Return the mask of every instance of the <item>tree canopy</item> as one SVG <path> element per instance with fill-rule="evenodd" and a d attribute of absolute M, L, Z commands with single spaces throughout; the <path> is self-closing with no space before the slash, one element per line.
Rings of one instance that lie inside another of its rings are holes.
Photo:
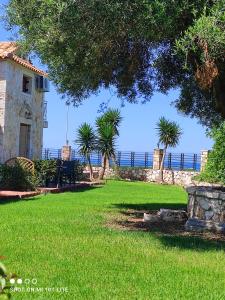
<path fill-rule="evenodd" d="M 179 88 L 181 92 L 176 102 L 176 106 L 180 111 L 193 117 L 197 117 L 202 123 L 208 126 L 219 122 L 225 118 L 225 77 L 224 48 L 225 0 L 170 0 L 81 0 L 44 0 L 40 1 L 28 0 L 10 0 L 7 9 L 7 23 L 9 27 L 18 26 L 23 49 L 36 52 L 44 63 L 48 65 L 50 77 L 56 85 L 59 91 L 75 104 L 79 104 L 93 93 L 97 93 L 102 88 L 114 87 L 119 97 L 130 102 L 149 101 L 154 91 L 166 93 L 172 88 Z"/>
<path fill-rule="evenodd" d="M 208 160 L 205 169 L 198 177 L 199 180 L 204 181 L 216 183 L 219 183 L 225 185 L 225 138 L 224 140 L 225 132 L 225 122 L 222 122 L 218 128 L 213 128 L 209 133 L 210 137 L 214 140 L 214 144 L 212 150 L 209 154 Z"/>

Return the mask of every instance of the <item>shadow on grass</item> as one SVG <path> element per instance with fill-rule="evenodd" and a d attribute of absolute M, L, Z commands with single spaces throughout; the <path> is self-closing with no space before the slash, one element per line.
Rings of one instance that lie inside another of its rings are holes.
<path fill-rule="evenodd" d="M 145 210 L 146 212 L 149 211 L 153 211 L 158 210 L 162 208 L 171 209 L 179 209 L 186 210 L 187 207 L 188 206 L 182 203 L 144 203 L 138 204 L 124 203 L 120 203 L 118 204 L 113 204 L 113 206 L 118 208 L 121 209 L 131 209 L 139 211 Z"/>
<path fill-rule="evenodd" d="M 189 232 L 190 236 L 168 235 L 156 235 L 156 236 L 165 247 L 176 248 L 186 250 L 204 251 L 217 250 L 221 250 L 225 251 L 225 236 L 223 235 L 216 234 L 210 233 L 198 233 L 194 234 L 194 233 L 190 234 Z"/>
<path fill-rule="evenodd" d="M 17 196 L 10 196 L 2 198 L 0 198 L 0 205 L 3 205 L 17 202 L 26 201 L 30 201 L 39 200 L 43 197 L 50 194 L 55 195 L 57 195 L 69 192 L 70 193 L 84 192 L 93 190 L 103 187 L 99 185 L 97 186 L 88 186 L 84 185 L 80 187 L 78 187 L 75 189 L 67 190 L 63 190 L 60 192 L 52 192 L 47 190 L 41 194 L 37 196 L 24 198 L 20 198 Z"/>
<path fill-rule="evenodd" d="M 173 222 L 174 223 L 160 221 L 155 223 L 147 223 L 143 222 L 143 213 L 151 211 L 154 215 L 160 208 L 177 209 L 186 209 L 186 205 L 181 203 L 145 203 L 139 204 L 121 203 L 119 204 L 114 204 L 113 207 L 115 208 L 119 208 L 122 217 L 114 220 L 114 224 L 117 228 L 129 230 L 134 231 L 139 231 L 154 235 L 162 244 L 164 247 L 171 248 L 176 248 L 186 250 L 204 251 L 217 250 L 225 250 L 225 235 L 223 234 L 208 232 L 189 232 L 185 231 L 184 221 L 183 223 Z"/>
<path fill-rule="evenodd" d="M 62 191 L 62 193 L 67 192 L 75 193 L 80 192 L 93 191 L 91 190 L 99 189 L 103 187 L 103 185 L 90 186 L 88 185 L 86 186 L 81 186 L 74 189 Z"/>
<path fill-rule="evenodd" d="M 3 205 L 13 203 L 27 201 L 33 201 L 38 200 L 42 197 L 39 196 L 35 196 L 37 197 L 23 198 L 15 198 L 11 197 L 7 198 L 3 198 L 1 199 L 0 197 L 0 205 Z"/>

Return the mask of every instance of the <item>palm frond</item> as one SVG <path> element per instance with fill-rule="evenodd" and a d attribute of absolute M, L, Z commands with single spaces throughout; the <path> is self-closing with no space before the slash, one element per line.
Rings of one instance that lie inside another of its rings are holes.
<path fill-rule="evenodd" d="M 108 122 L 113 125 L 114 129 L 116 135 L 119 135 L 119 133 L 118 129 L 120 124 L 122 120 L 121 114 L 119 110 L 117 109 L 109 109 L 104 115 L 105 121 Z"/>
<path fill-rule="evenodd" d="M 77 144 L 79 153 L 87 158 L 91 153 L 93 151 L 96 149 L 96 137 L 94 129 L 92 128 L 90 124 L 86 123 L 82 123 L 78 129 L 77 134 L 77 138 L 75 141 L 76 145 Z"/>
<path fill-rule="evenodd" d="M 182 133 L 182 131 L 180 127 L 176 122 L 167 120 L 165 117 L 161 117 L 159 120 L 159 122 L 157 124 L 157 130 L 159 138 L 159 143 L 164 145 L 166 147 L 175 147 L 178 145 L 180 137 L 181 137 Z"/>
<path fill-rule="evenodd" d="M 97 130 L 101 125 L 102 127 L 105 123 L 113 125 L 114 133 L 114 134 L 118 136 L 119 134 L 119 126 L 122 120 L 121 114 L 119 110 L 117 109 L 108 109 L 104 114 L 96 119 L 96 124 Z"/>
<path fill-rule="evenodd" d="M 98 145 L 97 147 L 99 152 L 103 155 L 109 159 L 114 155 L 115 155 L 115 147 L 116 149 L 115 142 L 115 137 L 113 125 L 108 123 L 104 123 L 104 125 L 103 125 L 98 128 Z"/>

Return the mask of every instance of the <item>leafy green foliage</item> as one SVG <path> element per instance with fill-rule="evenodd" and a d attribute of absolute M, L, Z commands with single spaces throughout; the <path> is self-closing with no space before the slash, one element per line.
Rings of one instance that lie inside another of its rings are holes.
<path fill-rule="evenodd" d="M 111 124 L 113 126 L 114 132 L 115 135 L 119 136 L 119 131 L 118 129 L 122 121 L 122 119 L 120 111 L 117 109 L 113 109 L 109 108 L 104 114 L 96 119 L 96 124 L 97 128 L 99 128 L 105 123 Z"/>
<path fill-rule="evenodd" d="M 30 172 L 26 170 L 19 165 L 11 166 L 4 165 L 0 165 L 0 188 L 3 189 L 7 190 L 26 191 L 35 190 L 37 184 L 36 179 L 36 177 Z"/>
<path fill-rule="evenodd" d="M 214 139 L 215 142 L 211 152 L 210 152 L 206 166 L 204 171 L 199 175 L 197 179 L 202 181 L 206 181 L 220 183 L 225 184 L 225 131 L 225 122 L 218 128 L 214 128 L 210 133 L 210 137 Z"/>
<path fill-rule="evenodd" d="M 185 62 L 183 64 L 187 72 L 194 75 L 200 89 L 197 88 L 198 94 L 203 96 L 198 99 L 198 101 L 194 106 L 188 105 L 189 99 L 184 99 L 177 105 L 187 114 L 198 116 L 202 120 L 203 115 L 203 123 L 219 124 L 218 120 L 225 117 L 225 87 L 224 83 L 225 79 L 225 56 L 224 52 L 225 46 L 225 4 L 224 0 L 219 0 L 217 1 L 212 1 L 212 6 L 205 6 L 202 16 L 194 18 L 193 23 L 176 42 L 176 50 L 178 55 L 181 55 L 181 59 Z M 217 119 L 219 111 L 221 117 Z M 187 91 L 187 85 L 183 84 L 186 88 Z M 210 121 L 207 122 L 207 116 Z M 202 106 L 204 110 L 200 110 Z M 188 106 L 187 110 L 184 108 Z M 210 107 L 212 111 L 210 114 Z M 197 108 L 197 115 L 195 113 Z M 192 111 L 189 110 L 193 107 Z"/>
<path fill-rule="evenodd" d="M 119 136 L 119 127 L 122 120 L 122 118 L 119 110 L 115 109 L 108 109 L 104 114 L 96 119 L 96 124 L 98 136 L 98 142 L 97 149 L 102 155 L 103 162 L 103 166 L 102 173 L 101 171 L 98 178 L 103 179 L 106 166 L 107 162 L 109 163 L 110 158 L 112 158 L 114 163 L 117 178 L 118 177 L 119 177 L 118 167 L 116 159 L 116 155 L 115 151 L 116 147 L 115 143 L 116 141 L 116 137 Z"/>
<path fill-rule="evenodd" d="M 84 163 L 80 163 L 80 161 L 78 160 L 75 160 L 71 161 L 63 161 L 61 175 L 61 179 L 63 183 L 74 183 L 83 179 L 84 177 L 83 172 L 85 165 Z"/>
<path fill-rule="evenodd" d="M 87 159 L 90 171 L 90 180 L 93 180 L 93 173 L 90 156 L 92 151 L 96 150 L 97 140 L 94 129 L 92 128 L 90 124 L 86 123 L 84 123 L 79 126 L 77 133 L 77 138 L 75 142 L 78 145 L 79 153 L 85 157 Z"/>
<path fill-rule="evenodd" d="M 94 130 L 91 126 L 91 125 L 87 123 L 82 123 L 78 129 L 77 134 L 77 138 L 75 142 L 78 146 L 79 150 L 79 153 L 87 158 L 89 157 L 92 151 L 96 149 L 96 136 Z"/>
<path fill-rule="evenodd" d="M 212 48 L 215 58 L 221 57 L 221 51 L 223 47 L 224 21 L 223 0 L 217 1 L 209 0 L 182 0 L 178 1 L 158 0 L 149 1 L 143 0 L 109 0 L 103 1 L 95 0 L 73 1 L 46 0 L 42 1 L 24 0 L 10 0 L 7 9 L 7 23 L 10 28 L 17 25 L 21 38 L 21 44 L 26 51 L 33 51 L 39 55 L 43 63 L 48 65 L 50 77 L 63 95 L 70 101 L 77 105 L 92 94 L 96 94 L 102 88 L 114 88 L 121 99 L 132 103 L 149 101 L 155 90 L 166 93 L 172 88 L 180 88 L 181 93 L 176 106 L 184 113 L 193 117 L 197 117 L 205 125 L 210 126 L 219 120 L 218 115 L 225 117 L 223 101 L 223 84 L 215 85 L 215 92 L 202 90 L 195 82 L 196 62 L 201 61 L 203 51 L 195 51 L 196 45 L 194 36 L 199 32 L 200 37 L 206 37 Z M 223 68 L 221 63 L 219 69 L 222 83 L 224 81 Z M 192 54 L 187 56 L 182 54 L 191 48 Z M 184 69 L 184 64 L 190 66 Z M 201 110 L 202 106 L 208 109 Z M 179 48 L 179 53 L 175 51 Z"/>
<path fill-rule="evenodd" d="M 177 50 L 183 52 L 187 56 L 192 53 L 196 53 L 201 52 L 200 58 L 204 64 L 207 58 L 204 52 L 203 43 L 207 44 L 207 55 L 212 59 L 216 60 L 221 59 L 224 61 L 225 57 L 224 53 L 225 43 L 225 11 L 224 9 L 225 5 L 224 0 L 218 0 L 220 1 L 215 1 L 215 3 L 209 11 L 206 6 L 203 13 L 200 17 L 195 19 L 193 24 L 186 30 L 184 36 L 179 39 L 176 44 Z"/>
<path fill-rule="evenodd" d="M 90 173 L 90 180 L 94 179 L 93 178 L 93 174 L 91 162 L 90 157 L 92 151 L 97 151 L 102 154 L 103 164 L 103 171 L 100 177 L 103 178 L 106 166 L 107 160 L 109 163 L 109 159 L 112 158 L 116 166 L 116 156 L 115 152 L 116 146 L 115 144 L 116 138 L 119 134 L 119 126 L 122 120 L 122 118 L 119 110 L 109 108 L 105 113 L 98 117 L 97 117 L 95 122 L 96 126 L 96 134 L 94 129 L 89 124 L 85 123 L 81 124 L 77 132 L 77 138 L 75 141 L 78 147 L 80 154 L 84 156 L 87 160 L 89 165 Z"/>
<path fill-rule="evenodd" d="M 164 148 L 171 147 L 176 147 L 179 142 L 180 137 L 182 133 L 182 132 L 179 125 L 175 122 L 165 119 L 165 117 L 161 117 L 158 123 L 157 124 L 157 130 L 159 138 L 159 144 L 162 144 L 166 147 Z"/>
<path fill-rule="evenodd" d="M 104 156 L 108 159 L 109 159 L 113 156 L 115 156 L 115 133 L 113 125 L 109 123 L 104 123 L 99 127 L 98 128 L 98 143 L 97 150 Z"/>
<path fill-rule="evenodd" d="M 35 176 L 37 181 L 37 185 L 42 187 L 46 186 L 47 187 L 50 183 L 57 184 L 59 179 L 60 182 L 67 183 L 73 183 L 73 182 L 81 180 L 83 177 L 83 171 L 84 165 L 79 162 L 78 160 L 68 161 L 55 160 L 51 159 L 52 160 L 36 160 L 34 161 L 35 169 Z M 60 171 L 60 175 L 59 172 L 59 166 L 61 166 Z"/>
<path fill-rule="evenodd" d="M 157 125 L 157 131 L 159 139 L 158 144 L 158 148 L 161 143 L 164 147 L 163 151 L 163 155 L 160 166 L 160 182 L 163 183 L 163 174 L 164 162 L 166 154 L 167 148 L 170 147 L 176 147 L 179 142 L 180 137 L 182 134 L 180 127 L 176 122 L 167 120 L 165 117 L 161 117 L 158 122 Z"/>
<path fill-rule="evenodd" d="M 38 183 L 39 186 L 48 186 L 49 182 L 54 181 L 57 175 L 57 161 L 55 160 L 36 160 L 34 161 L 35 173 Z"/>
<path fill-rule="evenodd" d="M 8 273 L 4 265 L 0 262 L 0 300 L 7 300 L 11 298 L 10 290 L 11 284 L 9 282 L 10 279 L 15 277 L 15 275 Z"/>
<path fill-rule="evenodd" d="M 211 91 L 201 90 L 195 81 L 193 81 L 193 78 L 187 78 L 182 84 L 181 92 L 179 97 L 174 103 L 175 107 L 182 113 L 192 118 L 196 118 L 201 121 L 203 125 L 209 128 L 219 125 L 223 120 L 223 118 L 219 112 L 218 112 L 216 100 L 212 95 Z M 182 66 L 179 67 L 182 68 Z"/>

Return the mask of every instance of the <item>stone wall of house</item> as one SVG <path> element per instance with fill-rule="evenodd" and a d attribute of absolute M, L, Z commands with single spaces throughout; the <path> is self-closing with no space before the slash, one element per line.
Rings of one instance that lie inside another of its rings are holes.
<path fill-rule="evenodd" d="M 131 180 L 143 181 L 148 182 L 156 182 L 159 180 L 160 172 L 159 170 L 148 169 L 138 168 L 120 168 L 119 174 L 122 179 Z M 192 178 L 197 175 L 199 174 L 199 172 L 189 171 L 178 171 L 164 170 L 163 173 L 163 177 L 165 182 L 169 184 L 175 184 L 183 186 L 187 186 L 193 183 Z M 111 168 L 106 170 L 105 174 L 105 178 L 111 178 L 116 176 L 114 169 L 111 169 Z M 100 167 L 95 167 L 93 168 L 96 178 L 98 174 Z M 85 172 L 88 177 L 88 169 L 86 166 Z"/>
<path fill-rule="evenodd" d="M 44 94 L 35 90 L 35 73 L 12 61 L 9 60 L 0 62 L 0 141 L 0 161 L 3 162 L 12 157 L 19 155 L 19 148 L 20 126 L 21 123 L 31 125 L 30 140 L 30 158 L 35 159 L 41 158 L 43 131 L 43 106 Z M 22 88 L 23 74 L 32 78 L 32 90 L 31 94 L 23 93 Z"/>

